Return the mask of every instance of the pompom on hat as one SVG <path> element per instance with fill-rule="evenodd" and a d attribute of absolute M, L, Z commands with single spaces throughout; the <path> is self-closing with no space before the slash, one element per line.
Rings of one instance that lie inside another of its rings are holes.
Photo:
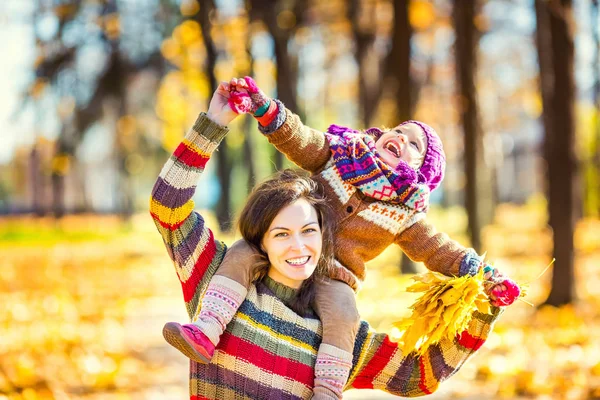
<path fill-rule="evenodd" d="M 446 162 L 446 157 L 443 149 L 442 142 L 435 130 L 428 125 L 422 122 L 414 120 L 408 120 L 399 125 L 401 126 L 412 123 L 420 127 L 426 138 L 427 142 L 427 149 L 425 153 L 423 161 L 418 171 L 418 182 L 426 184 L 432 191 L 437 188 L 444 178 Z"/>

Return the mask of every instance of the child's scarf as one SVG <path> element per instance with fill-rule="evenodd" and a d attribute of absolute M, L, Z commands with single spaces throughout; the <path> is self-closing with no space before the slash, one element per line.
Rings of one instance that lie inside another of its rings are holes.
<path fill-rule="evenodd" d="M 376 129 L 371 129 L 364 133 L 348 128 L 335 125 L 331 125 L 325 135 L 330 145 L 333 160 L 343 180 L 351 184 L 365 195 L 378 200 L 395 204 L 401 204 L 418 211 L 426 212 L 428 208 L 430 190 L 426 185 L 417 183 L 418 172 L 402 161 L 397 171 L 393 169 L 378 157 L 374 137 L 378 138 L 382 132 Z"/>

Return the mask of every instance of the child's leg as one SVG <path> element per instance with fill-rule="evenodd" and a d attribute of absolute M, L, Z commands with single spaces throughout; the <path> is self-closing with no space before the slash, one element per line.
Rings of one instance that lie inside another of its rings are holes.
<path fill-rule="evenodd" d="M 199 327 L 215 345 L 219 343 L 219 338 L 245 298 L 250 283 L 253 251 L 244 240 L 239 240 L 228 249 L 222 262 L 208 285 L 203 297 L 198 319 L 192 323 Z"/>
<path fill-rule="evenodd" d="M 167 323 L 163 329 L 163 333 L 167 341 L 188 357 L 198 362 L 209 363 L 215 349 L 226 326 L 231 320 L 246 296 L 252 275 L 253 258 L 256 254 L 245 241 L 241 240 L 232 245 L 227 251 L 224 258 L 217 271 L 209 283 L 201 301 L 200 311 L 195 321 L 191 324 L 180 325 L 174 322 Z"/>
<path fill-rule="evenodd" d="M 318 351 L 315 367 L 314 399 L 341 399 L 343 388 L 347 381 L 352 364 L 353 347 L 360 323 L 360 319 L 356 305 L 355 293 L 350 286 L 343 282 L 335 280 L 330 280 L 326 282 L 317 282 L 314 305 L 315 309 L 321 320 L 323 331 L 322 343 Z"/>

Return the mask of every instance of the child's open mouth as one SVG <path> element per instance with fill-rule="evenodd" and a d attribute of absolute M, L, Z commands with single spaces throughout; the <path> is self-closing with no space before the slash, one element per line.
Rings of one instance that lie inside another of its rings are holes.
<path fill-rule="evenodd" d="M 393 140 L 390 140 L 384 144 L 384 148 L 394 155 L 395 157 L 400 158 L 400 148 L 397 143 Z"/>

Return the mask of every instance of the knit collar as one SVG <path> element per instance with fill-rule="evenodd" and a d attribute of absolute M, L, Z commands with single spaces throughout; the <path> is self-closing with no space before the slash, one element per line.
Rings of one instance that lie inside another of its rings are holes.
<path fill-rule="evenodd" d="M 300 289 L 295 289 L 278 282 L 274 280 L 267 275 L 263 278 L 262 283 L 273 292 L 273 294 L 281 300 L 284 304 L 288 305 L 297 295 Z"/>
<path fill-rule="evenodd" d="M 427 185 L 417 183 L 417 172 L 408 166 L 401 170 L 394 170 L 379 158 L 375 145 L 375 139 L 370 134 L 332 125 L 325 134 L 330 146 L 333 160 L 343 181 L 349 183 L 366 196 L 385 202 L 404 205 L 417 211 L 425 212 L 428 208 L 430 191 Z"/>

